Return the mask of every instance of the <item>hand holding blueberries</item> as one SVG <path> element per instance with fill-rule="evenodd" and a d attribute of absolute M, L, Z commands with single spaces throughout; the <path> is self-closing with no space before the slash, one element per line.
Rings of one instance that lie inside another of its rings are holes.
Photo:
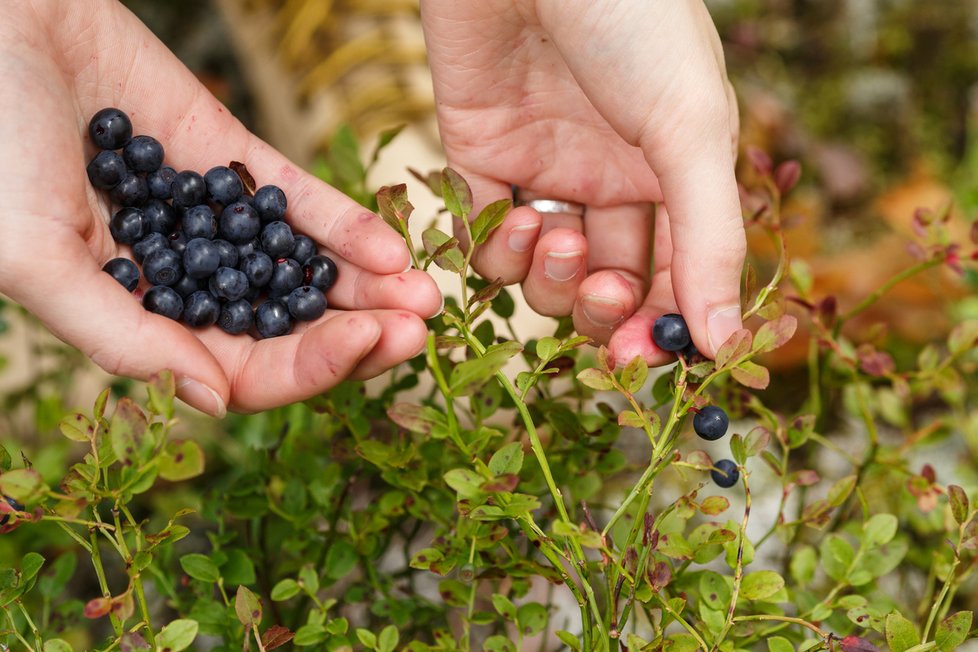
<path fill-rule="evenodd" d="M 36 315 L 58 337 L 80 349 L 110 373 L 145 378 L 166 367 L 175 371 L 180 398 L 204 412 L 221 416 L 228 408 L 254 412 L 316 395 L 345 378 L 368 378 L 418 353 L 427 333 L 422 319 L 439 310 L 440 294 L 428 275 L 408 268 L 410 258 L 402 239 L 376 216 L 302 171 L 248 132 L 122 4 L 105 0 L 42 0 L 8 6 L 0 28 L 0 56 L 5 74 L 5 90 L 0 96 L 0 121 L 6 128 L 0 147 L 0 290 Z M 250 213 L 279 205 L 283 198 L 273 189 L 242 200 L 226 167 L 230 161 L 241 161 L 262 185 L 278 187 L 289 203 L 284 216 L 294 233 L 280 229 L 244 237 L 255 226 Z M 299 271 L 300 281 L 254 316 L 259 336 L 279 335 L 297 314 L 313 320 L 296 324 L 290 335 L 257 340 L 244 334 L 252 317 L 248 294 L 255 274 L 284 291 Z M 293 254 L 309 261 L 320 253 L 335 262 L 335 269 L 323 262 L 310 271 L 268 255 L 291 245 Z M 311 291 L 289 296 L 295 287 L 311 287 L 329 273 L 339 278 L 328 294 L 328 308 L 317 318 L 323 302 Z M 104 107 L 120 107 L 131 117 L 131 133 L 121 116 L 111 115 L 88 139 L 88 121 Z M 216 211 L 232 207 L 233 215 L 224 221 Z M 216 309 L 224 329 L 210 325 Z M 163 316 L 179 312 L 186 325 Z M 236 257 L 249 263 L 225 264 Z"/>
<path fill-rule="evenodd" d="M 510 195 L 512 184 L 537 197 L 575 202 L 584 206 L 585 215 L 541 214 L 529 207 L 516 208 L 473 259 L 483 276 L 521 283 L 529 305 L 545 315 L 573 315 L 577 331 L 605 344 L 622 365 L 638 354 L 651 364 L 663 364 L 674 358 L 653 345 L 648 335 L 655 318 L 678 311 L 687 319 L 695 346 L 710 358 L 731 333 L 740 328 L 739 283 L 745 252 L 745 236 L 734 172 L 735 142 L 738 128 L 737 103 L 727 79 L 720 41 L 702 0 L 592 2 L 588 0 L 489 0 L 472 4 L 449 0 L 422 0 L 421 7 L 433 76 L 441 134 L 450 164 L 471 183 L 478 208 Z M 654 268 L 649 286 L 653 203 L 659 203 L 654 218 Z"/>

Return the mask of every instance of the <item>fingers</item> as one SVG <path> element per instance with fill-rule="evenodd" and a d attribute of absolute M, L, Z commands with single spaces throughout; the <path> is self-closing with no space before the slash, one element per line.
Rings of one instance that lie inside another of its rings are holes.
<path fill-rule="evenodd" d="M 372 377 L 417 354 L 424 344 L 427 331 L 424 322 L 411 312 L 378 310 L 373 311 L 344 312 L 331 310 L 317 322 L 298 325 L 293 333 L 286 336 L 257 341 L 245 336 L 230 336 L 213 327 L 199 332 L 201 338 L 220 360 L 231 383 L 232 408 L 246 412 L 258 411 L 306 399 L 326 391 L 348 377 L 360 379 Z"/>
<path fill-rule="evenodd" d="M 556 228 L 540 238 L 535 249 L 532 266 L 523 284 L 524 297 L 531 308 L 542 315 L 561 316 L 571 314 L 580 284 L 587 274 L 587 262 L 588 243 L 584 235 L 571 229 Z"/>
<path fill-rule="evenodd" d="M 429 318 L 439 313 L 442 306 L 442 299 L 440 291 L 431 276 L 420 270 L 413 269 L 397 274 L 378 274 L 363 269 L 340 257 L 335 257 L 339 276 L 336 285 L 328 291 L 328 300 L 331 307 L 352 310 L 375 309 L 399 309 L 410 310 L 422 317 Z M 332 257 L 332 252 L 325 252 Z"/>
<path fill-rule="evenodd" d="M 34 241 L 46 243 L 45 250 L 35 252 L 38 260 L 44 260 L 44 274 L 35 274 L 31 281 L 11 284 L 11 296 L 45 323 L 57 337 L 74 345 L 110 374 L 127 376 L 144 380 L 165 368 L 174 371 L 180 398 L 197 409 L 218 417 L 225 416 L 230 388 L 221 366 L 194 334 L 178 323 L 145 310 L 139 301 L 107 274 L 101 272 L 82 241 L 73 233 L 53 233 L 47 230 Z M 30 291 L 19 292 L 18 287 Z"/>
<path fill-rule="evenodd" d="M 597 343 L 607 343 L 612 333 L 626 318 L 630 317 L 645 296 L 650 272 L 650 257 L 652 222 L 652 207 L 648 202 L 611 207 L 589 207 L 585 215 L 584 226 L 589 248 L 588 278 L 581 285 L 573 314 L 575 326 L 580 334 L 589 336 Z"/>
<path fill-rule="evenodd" d="M 259 185 L 274 184 L 282 188 L 289 200 L 287 218 L 294 227 L 367 270 L 381 274 L 401 272 L 409 266 L 410 256 L 402 239 L 377 216 L 330 186 L 293 165 L 282 155 L 253 135 L 215 98 L 203 87 L 193 74 L 140 23 L 120 5 L 112 5 L 108 20 L 97 21 L 93 38 L 89 46 L 98 51 L 98 57 L 79 56 L 78 86 L 89 89 L 92 95 L 81 98 L 83 109 L 91 113 L 105 106 L 117 106 L 131 114 L 135 133 L 147 133 L 157 138 L 166 147 L 168 163 L 178 169 L 192 169 L 203 173 L 212 166 L 228 164 L 232 160 L 244 162 Z M 108 70 L 116 61 L 129 62 L 129 70 Z M 127 79 L 127 84 L 96 83 L 106 79 Z"/>

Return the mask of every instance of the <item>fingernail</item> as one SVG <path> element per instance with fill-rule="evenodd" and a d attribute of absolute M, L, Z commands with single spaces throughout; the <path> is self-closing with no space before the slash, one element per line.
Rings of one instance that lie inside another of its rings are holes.
<path fill-rule="evenodd" d="M 524 252 L 530 249 L 536 241 L 538 232 L 540 228 L 540 224 L 529 224 L 511 228 L 509 233 L 508 244 L 513 251 L 520 252 Z"/>
<path fill-rule="evenodd" d="M 585 315 L 593 324 L 604 327 L 612 327 L 620 323 L 624 320 L 624 304 L 617 300 L 596 295 L 586 295 L 582 300 L 582 309 Z"/>
<path fill-rule="evenodd" d="M 552 280 L 561 282 L 569 280 L 575 276 L 581 268 L 583 262 L 583 258 L 580 251 L 572 252 L 553 252 L 549 253 L 545 256 L 544 269 L 546 277 Z"/>
<path fill-rule="evenodd" d="M 218 418 L 224 418 L 227 413 L 226 404 L 217 392 L 209 387 L 191 378 L 184 377 L 176 385 L 177 392 L 182 400 L 199 409 Z"/>
<path fill-rule="evenodd" d="M 441 296 L 441 300 L 439 308 L 428 318 L 430 319 L 439 316 L 443 311 L 445 307 L 445 298 L 443 294 Z"/>
<path fill-rule="evenodd" d="M 714 356 L 719 348 L 728 338 L 731 334 L 742 327 L 740 304 L 735 304 L 716 308 L 709 313 L 707 327 L 709 344 Z"/>

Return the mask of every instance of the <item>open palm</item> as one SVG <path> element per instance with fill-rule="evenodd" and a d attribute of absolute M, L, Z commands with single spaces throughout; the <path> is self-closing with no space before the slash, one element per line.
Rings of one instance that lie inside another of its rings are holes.
<path fill-rule="evenodd" d="M 0 28 L 0 69 L 4 70 L 5 90 L 0 95 L 0 123 L 5 126 L 0 148 L 0 290 L 38 316 L 59 338 L 80 348 L 108 372 L 142 378 L 167 367 L 176 373 L 180 398 L 208 413 L 222 415 L 228 407 L 250 412 L 288 403 L 320 393 L 346 377 L 368 378 L 419 352 L 427 332 L 421 318 L 439 310 L 440 296 L 430 277 L 419 271 L 406 271 L 410 257 L 400 238 L 372 213 L 299 169 L 247 131 L 135 17 L 113 0 L 39 0 L 11 5 Z M 109 205 L 88 183 L 84 166 L 94 152 L 85 135 L 89 117 L 105 106 L 117 106 L 131 115 L 136 133 L 151 134 L 165 145 L 169 166 L 200 171 L 233 160 L 243 161 L 260 184 L 278 184 L 290 199 L 288 222 L 320 244 L 339 263 L 339 283 L 330 291 L 330 309 L 322 319 L 302 326 L 293 335 L 262 341 L 226 334 L 214 327 L 197 331 L 144 310 L 136 299 L 100 269 L 107 260 L 126 253 L 108 235 Z"/>

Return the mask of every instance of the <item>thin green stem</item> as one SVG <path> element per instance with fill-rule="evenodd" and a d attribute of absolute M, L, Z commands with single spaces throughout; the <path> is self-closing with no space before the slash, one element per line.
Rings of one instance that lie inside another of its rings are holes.
<path fill-rule="evenodd" d="M 431 370 L 437 385 L 444 398 L 447 418 L 449 435 L 468 460 L 472 458 L 471 451 L 462 439 L 455 411 L 450 389 L 438 360 L 434 334 L 428 334 L 426 347 L 428 366 Z"/>
<path fill-rule="evenodd" d="M 725 623 L 719 635 L 715 640 L 712 650 L 717 650 L 734 624 L 734 619 L 738 598 L 744 575 L 743 553 L 747 527 L 751 509 L 751 497 L 748 480 L 748 473 L 744 472 L 741 477 L 745 493 L 745 502 L 744 515 L 740 526 L 735 571 L 732 592 Z"/>
<path fill-rule="evenodd" d="M 894 287 L 901 282 L 921 272 L 944 263 L 944 257 L 941 256 L 920 262 L 895 274 L 853 308 L 842 315 L 837 320 L 833 335 L 838 337 L 842 324 L 868 309 Z"/>
<path fill-rule="evenodd" d="M 31 645 L 20 633 L 13 618 L 13 614 L 7 609 L 3 609 L 4 613 L 6 614 L 11 626 L 10 632 L 23 644 L 25 650 L 34 650 Z M 41 648 L 39 646 L 35 652 L 41 652 Z M 5 632 L 0 632 L 1 633 L 7 633 Z"/>
<path fill-rule="evenodd" d="M 34 637 L 37 648 L 39 650 L 43 649 L 43 641 L 39 630 L 21 601 L 17 599 L 16 604 L 23 616 Z"/>
<path fill-rule="evenodd" d="M 119 517 L 119 510 L 113 510 L 113 514 L 116 536 L 122 549 L 125 553 L 125 559 L 127 567 L 131 572 L 130 577 L 135 589 L 136 597 L 145 626 L 148 641 L 152 647 L 156 648 L 155 636 L 141 578 L 141 573 L 136 568 L 128 547 Z M 134 520 L 126 509 L 126 515 L 131 524 Z"/>
<path fill-rule="evenodd" d="M 960 563 L 959 548 L 956 547 L 953 561 L 939 595 L 933 604 L 928 616 L 925 626 L 922 631 L 921 636 L 922 643 L 926 643 L 932 626 L 936 620 L 941 606 L 948 594 L 954 582 L 954 575 L 957 568 Z M 964 534 L 964 525 L 959 525 L 959 546 Z"/>
<path fill-rule="evenodd" d="M 677 612 L 669 604 L 660 594 L 655 594 L 654 596 L 660 604 L 663 610 L 667 613 L 692 635 L 697 642 L 700 650 L 707 650 L 709 647 L 698 631 Z"/>
<path fill-rule="evenodd" d="M 761 614 L 751 615 L 739 616 L 734 619 L 735 622 L 755 621 L 777 621 L 787 623 L 792 623 L 800 625 L 809 629 L 823 639 L 827 638 L 828 634 L 824 632 L 812 623 L 801 618 L 785 616 Z"/>
<path fill-rule="evenodd" d="M 101 557 L 98 541 L 96 529 L 92 528 L 90 531 L 90 546 L 89 550 L 98 581 L 103 597 L 110 600 L 112 597 L 107 581 Z M 123 631 L 122 624 L 114 613 L 110 611 L 109 616 L 114 631 L 117 638 L 122 636 Z"/>

